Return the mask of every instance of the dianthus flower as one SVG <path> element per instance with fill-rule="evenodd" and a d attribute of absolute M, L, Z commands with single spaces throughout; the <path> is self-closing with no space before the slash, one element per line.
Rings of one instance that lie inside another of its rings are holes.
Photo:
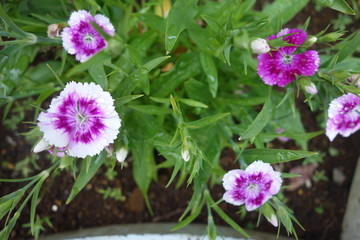
<path fill-rule="evenodd" d="M 333 100 L 330 104 L 328 112 L 328 119 L 326 129 L 326 134 L 331 142 L 335 138 L 337 134 L 347 137 L 353 133 L 360 129 L 360 97 L 357 96 L 351 93 L 348 93 Z"/>
<path fill-rule="evenodd" d="M 71 156 L 83 158 L 87 156 L 93 156 L 100 153 L 104 148 L 114 141 L 119 131 L 121 125 L 121 121 L 113 105 L 114 101 L 109 93 L 102 90 L 100 86 L 93 83 L 81 83 L 69 82 L 59 96 L 53 99 L 47 112 L 40 112 L 38 119 L 38 125 L 43 135 L 44 140 L 54 147 L 61 148 L 66 147 L 66 153 Z"/>
<path fill-rule="evenodd" d="M 105 40 L 92 25 L 93 24 L 97 25 L 106 33 L 111 36 L 113 36 L 115 31 L 114 26 L 110 22 L 108 18 L 100 14 L 93 16 L 88 12 L 84 10 L 80 10 L 72 13 L 68 22 L 69 27 L 64 28 L 61 34 L 63 46 L 68 53 L 74 55 L 78 61 L 83 62 L 107 46 L 107 42 Z"/>
<path fill-rule="evenodd" d="M 282 180 L 280 176 L 280 172 L 274 171 L 270 164 L 260 161 L 256 161 L 251 164 L 244 170 L 232 170 L 225 174 L 222 180 L 223 182 L 223 186 L 226 191 L 223 196 L 223 200 L 227 202 L 237 206 L 245 204 L 245 206 L 248 211 L 252 211 L 262 205 L 274 195 L 278 193 L 282 184 Z"/>
<path fill-rule="evenodd" d="M 297 45 L 295 46 L 285 46 L 275 50 L 273 50 L 268 53 L 258 55 L 258 73 L 266 85 L 276 85 L 283 87 L 289 83 L 296 79 L 296 75 L 301 76 L 301 75 L 310 76 L 314 74 L 318 69 L 320 61 L 317 51 L 311 50 L 298 54 L 294 54 L 295 50 L 307 39 L 307 33 L 299 29 L 291 29 L 285 28 L 276 35 L 271 36 L 267 39 L 271 40 L 285 36 L 283 40 L 289 44 Z"/>

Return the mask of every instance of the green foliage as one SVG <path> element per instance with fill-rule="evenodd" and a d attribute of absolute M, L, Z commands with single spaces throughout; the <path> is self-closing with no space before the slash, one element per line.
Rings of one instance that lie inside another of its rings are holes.
<path fill-rule="evenodd" d="M 70 203 L 104 164 L 107 169 L 106 175 L 110 181 L 117 174 L 113 169 L 116 163 L 113 149 L 126 146 L 132 156 L 132 168 L 134 180 L 143 194 L 148 210 L 153 212 L 147 195 L 150 185 L 157 183 L 157 170 L 168 167 L 173 171 L 167 186 L 173 184 L 177 187 L 186 184 L 193 189 L 193 195 L 174 230 L 184 227 L 196 219 L 206 206 L 208 217 L 208 237 L 215 240 L 217 232 L 213 217 L 214 212 L 228 224 L 247 238 L 247 232 L 222 210 L 209 194 L 209 189 L 215 184 L 221 184 L 221 179 L 225 172 L 220 165 L 221 151 L 228 147 L 237 154 L 235 160 L 244 168 L 258 159 L 271 164 L 303 159 L 308 162 L 322 162 L 322 155 L 308 150 L 307 142 L 324 131 L 306 132 L 301 121 L 301 112 L 294 103 L 298 95 L 297 82 L 289 84 L 286 88 L 280 89 L 265 85 L 257 74 L 257 61 L 250 48 L 251 41 L 259 37 L 265 38 L 276 33 L 308 4 L 309 0 L 277 0 L 267 5 L 260 11 L 254 10 L 255 0 L 234 0 L 218 1 L 196 0 L 174 0 L 171 7 L 165 8 L 160 0 L 140 1 L 86 0 L 78 1 L 55 0 L 50 4 L 43 0 L 17 0 L 0 5 L 0 45 L 4 47 L 0 52 L 0 106 L 4 106 L 4 123 L 13 129 L 23 120 L 27 106 L 34 102 L 35 120 L 44 102 L 59 91 L 70 81 L 97 83 L 115 99 L 114 105 L 122 120 L 122 126 L 116 142 L 98 155 L 79 160 L 68 156 L 60 158 L 54 154 L 51 168 L 32 177 L 19 180 L 0 179 L 5 182 L 29 182 L 24 188 L 0 198 L 0 219 L 7 216 L 0 238 L 7 239 L 23 208 L 31 197 L 30 214 L 31 233 L 37 236 L 46 220 L 37 218 L 35 212 L 43 182 L 55 169 L 74 171 L 75 181 L 66 203 Z M 360 90 L 347 80 L 353 73 L 360 73 L 360 60 L 352 56 L 360 44 L 360 32 L 355 32 L 342 39 L 344 33 L 341 28 L 347 24 L 347 18 L 341 17 L 337 24 L 340 31 L 332 32 L 308 33 L 316 36 L 319 42 L 328 44 L 336 41 L 336 46 L 320 50 L 321 64 L 318 74 L 306 78 L 320 87 L 318 96 L 305 95 L 307 103 L 312 110 L 323 112 L 333 98 L 348 92 L 359 94 Z M 62 49 L 60 37 L 48 38 L 46 34 L 48 24 L 65 24 L 73 10 L 84 9 L 94 14 L 98 13 L 107 15 L 117 31 L 114 37 L 106 36 L 107 47 L 83 63 L 79 63 Z M 268 219 L 275 215 L 279 223 L 290 233 L 297 237 L 293 224 L 298 224 L 293 212 L 275 197 L 257 210 Z M 316 0 L 318 6 L 326 6 L 349 15 L 355 13 L 344 0 Z M 287 137 L 293 139 L 296 149 L 271 149 L 273 139 Z M 97 189 L 104 197 L 124 201 L 125 197 L 119 188 Z M 269 42 L 272 48 L 288 45 L 281 39 L 275 39 Z M 35 140 L 42 136 L 37 127 L 28 134 Z M 304 25 L 304 30 L 312 24 L 310 19 Z M 41 59 L 43 53 L 49 54 L 47 58 Z M 301 46 L 299 51 L 304 51 L 307 46 Z M 282 177 L 293 176 L 283 172 Z M 160 7 L 162 14 L 156 14 Z M 25 160 L 31 162 L 33 157 Z"/>
<path fill-rule="evenodd" d="M 104 199 L 110 198 L 119 201 L 124 201 L 126 200 L 126 196 L 124 195 L 123 194 L 121 189 L 117 188 L 111 188 L 109 187 L 105 189 L 97 189 L 97 192 L 101 194 L 102 194 Z"/>

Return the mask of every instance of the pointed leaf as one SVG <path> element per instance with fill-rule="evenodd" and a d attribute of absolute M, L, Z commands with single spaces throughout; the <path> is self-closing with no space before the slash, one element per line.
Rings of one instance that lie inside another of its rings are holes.
<path fill-rule="evenodd" d="M 257 160 L 262 160 L 263 162 L 270 163 L 270 164 L 284 162 L 301 159 L 304 158 L 318 154 L 317 152 L 304 151 L 300 150 L 296 150 L 276 149 L 247 149 L 242 153 L 241 157 L 249 164 Z"/>
<path fill-rule="evenodd" d="M 192 122 L 185 123 L 185 125 L 184 126 L 188 128 L 201 128 L 207 126 L 216 122 L 229 115 L 231 114 L 229 113 L 221 113 L 212 116 L 203 118 Z"/>
<path fill-rule="evenodd" d="M 200 55 L 200 59 L 201 65 L 207 77 L 208 85 L 209 85 L 209 89 L 213 97 L 217 97 L 216 96 L 218 85 L 218 74 L 217 70 L 213 57 L 203 52 L 201 52 Z"/>
<path fill-rule="evenodd" d="M 104 162 L 107 156 L 107 154 L 106 150 L 103 150 L 100 154 L 93 157 L 89 167 L 88 172 L 86 170 L 86 161 L 84 158 L 82 161 L 80 172 L 73 186 L 68 198 L 66 202 L 67 204 L 71 202 L 74 197 L 80 192 L 91 179 L 95 174 L 100 167 Z"/>
<path fill-rule="evenodd" d="M 266 126 L 270 119 L 274 108 L 273 105 L 271 97 L 271 93 L 270 93 L 268 98 L 262 109 L 255 119 L 240 137 L 242 138 L 240 139 L 247 139 L 252 138 L 258 135 L 265 126 Z"/>

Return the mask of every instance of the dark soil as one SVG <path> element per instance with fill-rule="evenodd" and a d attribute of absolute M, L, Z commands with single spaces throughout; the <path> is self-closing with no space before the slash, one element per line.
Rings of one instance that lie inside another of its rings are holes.
<path fill-rule="evenodd" d="M 150 215 L 145 205 L 144 200 L 132 177 L 132 158 L 128 157 L 126 166 L 122 169 L 119 164 L 115 168 L 117 175 L 112 182 L 105 175 L 105 166 L 100 170 L 81 193 L 69 204 L 65 203 L 74 182 L 71 172 L 63 171 L 53 178 L 45 182 L 37 212 L 40 217 L 48 216 L 52 223 L 52 227 L 46 227 L 45 234 L 116 224 L 147 222 L 176 222 L 186 207 L 192 195 L 192 188 L 183 186 L 177 190 L 174 185 L 165 188 L 171 174 L 171 170 L 162 170 L 158 173 L 159 179 L 157 183 L 152 183 L 148 194 L 154 215 Z M 328 239 L 340 239 L 341 226 L 354 171 L 360 152 L 360 131 L 347 138 L 337 137 L 331 144 L 324 135 L 315 138 L 309 142 L 309 150 L 325 152 L 324 162 L 315 170 L 323 171 L 328 180 L 315 181 L 311 179 L 311 187 L 302 186 L 294 191 L 283 191 L 288 206 L 294 210 L 294 214 L 305 229 L 305 231 L 298 229 L 298 234 L 301 239 Z M 11 131 L 1 124 L 0 129 L 1 134 L 0 149 L 0 178 L 21 178 L 20 172 L 14 171 L 15 164 L 31 154 L 31 147 L 20 133 L 29 130 L 29 125 L 20 124 L 18 132 Z M 329 24 L 329 20 L 337 16 L 336 12 L 328 9 L 320 13 L 315 12 L 313 5 L 309 5 L 288 27 L 294 27 L 298 24 L 304 23 L 308 16 L 314 16 L 308 30 L 310 34 L 315 34 L 322 30 Z M 221 202 L 220 207 L 225 210 L 228 215 L 243 227 L 253 227 L 257 220 L 257 214 L 253 213 L 248 214 L 244 219 L 240 219 L 237 207 Z M 26 206 L 11 235 L 11 239 L 33 239 L 22 225 L 29 222 L 29 207 Z M 299 100 L 298 106 L 301 111 L 306 131 L 314 131 L 321 130 L 316 121 L 316 114 L 310 112 L 307 106 Z M 110 198 L 106 199 L 96 190 L 109 188 L 121 188 L 126 201 L 117 201 Z M 226 171 L 239 167 L 233 161 L 235 155 L 228 149 L 224 149 L 220 162 Z M 23 183 L 0 183 L 0 197 L 22 187 Z M 265 221 L 261 221 L 258 230 L 276 233 L 277 229 Z M 217 185 L 212 188 L 211 193 L 215 200 L 220 199 L 224 192 L 222 186 Z M 50 166 L 50 160 L 42 153 L 37 161 L 42 170 Z M 282 165 L 284 172 L 289 172 L 292 167 L 302 165 L 302 160 Z M 334 169 L 338 170 L 346 177 L 342 183 L 336 183 L 334 177 Z M 287 143 L 281 143 L 275 140 L 274 147 L 292 148 L 296 145 L 291 141 Z M 204 211 L 194 222 L 206 223 L 208 217 Z M 220 225 L 226 224 L 214 213 L 215 222 Z M 338 153 L 331 156 L 329 152 L 331 148 L 336 148 Z M 33 121 L 31 113 L 27 113 L 25 121 Z"/>

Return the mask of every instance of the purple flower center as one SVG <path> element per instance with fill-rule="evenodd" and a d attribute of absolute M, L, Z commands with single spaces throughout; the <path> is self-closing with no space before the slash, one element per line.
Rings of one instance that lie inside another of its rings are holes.
<path fill-rule="evenodd" d="M 282 59 L 282 62 L 285 64 L 290 64 L 292 62 L 293 56 L 291 55 L 284 55 Z"/>
<path fill-rule="evenodd" d="M 233 198 L 237 200 L 240 200 L 249 199 L 252 201 L 259 201 L 261 202 L 263 198 L 264 198 L 263 193 L 269 191 L 272 183 L 272 181 L 267 175 L 260 172 L 248 175 L 243 175 L 237 178 L 236 179 L 236 186 L 233 192 Z"/>
<path fill-rule="evenodd" d="M 96 31 L 91 24 L 86 22 L 82 21 L 77 27 L 71 30 L 72 32 L 72 36 L 71 40 L 78 51 L 79 51 L 83 54 L 90 56 L 94 54 L 106 46 L 106 43 L 103 37 Z"/>
<path fill-rule="evenodd" d="M 63 102 L 59 107 L 59 113 L 54 113 L 53 123 L 57 129 L 61 129 L 62 130 L 70 135 L 72 140 L 76 143 L 89 143 L 96 139 L 102 132 L 106 128 L 102 118 L 103 113 L 97 104 L 95 100 L 78 96 L 74 93 L 68 95 Z"/>

